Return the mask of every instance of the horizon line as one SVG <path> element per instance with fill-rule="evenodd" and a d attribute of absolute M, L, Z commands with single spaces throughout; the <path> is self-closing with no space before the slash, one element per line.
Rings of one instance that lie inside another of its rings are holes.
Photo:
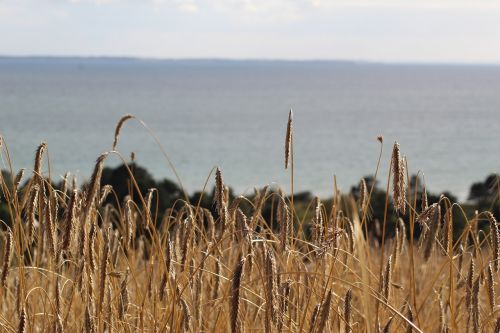
<path fill-rule="evenodd" d="M 261 57 L 257 58 L 221 57 L 163 57 L 145 56 L 123 55 L 59 55 L 41 54 L 19 55 L 0 54 L 0 60 L 10 59 L 15 60 L 109 60 L 155 62 L 168 62 L 183 61 L 200 62 L 204 61 L 221 62 L 260 62 L 264 63 L 268 62 L 293 63 L 338 63 L 357 64 L 361 65 L 365 64 L 380 65 L 420 65 L 461 66 L 500 66 L 500 62 L 457 61 L 427 60 L 381 60 L 359 59 L 325 58 L 281 58 Z"/>

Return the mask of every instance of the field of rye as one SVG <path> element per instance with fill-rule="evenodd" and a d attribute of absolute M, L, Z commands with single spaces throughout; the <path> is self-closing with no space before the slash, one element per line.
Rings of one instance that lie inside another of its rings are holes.
<path fill-rule="evenodd" d="M 158 212 L 155 188 L 141 194 L 130 170 L 131 195 L 112 204 L 105 204 L 114 194 L 112 187 L 99 184 L 108 155 L 117 154 L 120 131 L 127 121 L 141 121 L 130 115 L 124 116 L 117 125 L 112 149 L 98 157 L 90 181 L 82 187 L 68 176 L 57 187 L 48 179 L 46 145 L 42 144 L 37 148 L 33 170 L 25 173 L 10 169 L 11 177 L 0 177 L 1 198 L 8 207 L 10 221 L 1 221 L 0 331 L 8 333 L 63 332 L 290 332 L 437 332 L 500 332 L 500 308 L 497 296 L 500 266 L 500 227 L 492 213 L 483 210 L 467 217 L 466 228 L 455 238 L 452 211 L 461 211 L 461 207 L 442 195 L 437 203 L 427 204 L 426 193 L 417 195 L 418 184 L 410 184 L 405 160 L 397 143 L 392 146 L 391 169 L 386 183 L 392 194 L 386 196 L 386 218 L 380 223 L 381 237 L 373 237 L 367 231 L 370 224 L 370 200 L 373 188 L 361 180 L 359 197 L 343 195 L 336 189 L 331 204 L 323 204 L 318 197 L 309 203 L 306 215 L 295 210 L 293 191 L 293 125 L 290 111 L 285 137 L 284 166 L 290 173 L 290 184 L 285 184 L 288 191 L 259 189 L 253 198 L 238 197 L 230 199 L 220 168 L 214 171 L 215 187 L 214 213 L 195 202 L 180 200 L 170 209 Z M 388 215 L 394 211 L 399 217 L 394 234 L 387 235 Z M 9 167 L 11 163 L 7 146 L 0 140 L 2 164 Z M 262 207 L 271 201 L 272 219 L 263 219 Z M 488 224 L 490 228 L 478 229 L 479 222 Z M 383 138 L 379 137 L 381 157 L 384 145 Z M 422 232 L 415 236 L 417 226 Z"/>

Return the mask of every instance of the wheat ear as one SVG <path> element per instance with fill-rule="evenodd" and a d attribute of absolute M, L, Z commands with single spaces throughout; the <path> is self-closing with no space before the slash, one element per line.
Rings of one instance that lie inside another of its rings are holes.
<path fill-rule="evenodd" d="M 243 270 L 245 262 L 245 258 L 242 258 L 238 263 L 234 271 L 232 280 L 231 293 L 230 313 L 231 323 L 231 333 L 238 333 L 241 331 L 240 315 L 241 310 L 240 309 L 240 300 L 241 284 L 243 276 Z"/>
<path fill-rule="evenodd" d="M 287 169 L 289 165 L 291 148 L 292 144 L 293 122 L 293 113 L 291 109 L 290 108 L 288 119 L 286 132 L 285 143 L 285 169 Z"/>
<path fill-rule="evenodd" d="M 112 150 L 115 150 L 117 145 L 121 129 L 126 121 L 130 119 L 135 118 L 134 116 L 130 114 L 125 114 L 119 121 L 115 129 L 113 147 L 112 145 Z"/>

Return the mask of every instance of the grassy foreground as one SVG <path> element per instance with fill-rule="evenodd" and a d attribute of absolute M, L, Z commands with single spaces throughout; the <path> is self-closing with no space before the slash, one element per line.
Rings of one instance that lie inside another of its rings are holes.
<path fill-rule="evenodd" d="M 34 167 L 26 185 L 21 187 L 22 171 L 10 179 L 0 178 L 2 198 L 8 206 L 12 224 L 1 223 L 2 241 L 0 287 L 0 332 L 7 332 L 324 332 L 500 332 L 500 311 L 496 296 L 500 267 L 500 238 L 499 225 L 494 216 L 487 211 L 468 216 L 466 227 L 459 237 L 453 237 L 453 212 L 461 209 L 443 195 L 436 204 L 428 205 L 425 197 L 417 197 L 418 184 L 410 184 L 405 159 L 400 156 L 399 146 L 394 144 L 388 186 L 392 187 L 392 197 L 386 196 L 386 213 L 390 207 L 406 219 L 399 219 L 394 236 L 386 237 L 388 216 L 381 224 L 380 239 L 368 236 L 371 189 L 361 182 L 359 198 L 342 196 L 337 190 L 331 204 L 324 206 L 318 198 L 311 202 L 309 214 L 297 215 L 292 196 L 263 188 L 250 200 L 240 196 L 230 201 L 221 170 L 215 171 L 215 215 L 195 202 L 180 201 L 165 212 L 158 212 L 155 203 L 157 196 L 154 188 L 141 196 L 131 174 L 131 196 L 116 204 L 102 204 L 114 193 L 110 186 L 100 187 L 100 179 L 108 152 L 98 157 L 90 182 L 82 189 L 67 179 L 56 189 L 42 173 L 45 147 L 42 143 L 36 153 Z M 285 143 L 285 166 L 291 168 L 291 190 L 293 194 L 293 133 L 290 113 Z M 262 218 L 262 207 L 269 201 L 273 202 L 272 221 Z M 133 116 L 124 116 L 117 125 L 113 150 L 117 145 L 121 127 Z M 2 159 L 10 164 L 7 147 L 2 146 Z M 485 231 L 478 229 L 478 223 L 488 221 L 490 228 Z M 413 235 L 417 226 L 423 230 L 418 239 Z"/>

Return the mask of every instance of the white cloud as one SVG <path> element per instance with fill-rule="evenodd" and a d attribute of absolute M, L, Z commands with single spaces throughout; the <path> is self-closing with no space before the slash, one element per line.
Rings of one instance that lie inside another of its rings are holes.
<path fill-rule="evenodd" d="M 150 4 L 156 6 L 169 6 L 183 12 L 191 13 L 199 11 L 199 6 L 195 2 L 195 0 L 66 0 L 71 3 L 78 4 L 82 4 L 86 3 L 88 4 L 105 5 L 109 5 L 121 3 Z"/>
<path fill-rule="evenodd" d="M 420 9 L 486 9 L 491 8 L 496 9 L 500 9 L 500 0 L 309 0 L 311 5 L 317 8 L 330 8 L 347 7 L 386 8 L 397 8 Z"/>
<path fill-rule="evenodd" d="M 291 21 L 301 19 L 304 5 L 309 7 L 310 5 L 302 1 L 292 0 L 211 0 L 205 0 L 206 3 L 211 5 L 215 9 L 233 17 L 238 16 L 238 19 L 247 19 L 252 18 L 276 21 Z"/>
<path fill-rule="evenodd" d="M 371 8 L 382 7 L 405 8 L 488 8 L 500 8 L 500 0 L 195 0 L 92 0 L 65 0 L 74 3 L 90 3 L 101 4 L 124 3 L 135 3 L 168 4 L 174 3 L 181 7 L 200 7 L 195 3 L 202 3 L 207 7 L 215 7 L 242 8 L 248 11 L 257 13 L 270 10 L 282 10 L 289 11 L 290 9 L 297 10 L 313 7 L 314 8 L 356 7 L 366 7 Z M 3 0 L 3 2 L 15 2 L 15 0 Z"/>
<path fill-rule="evenodd" d="M 177 5 L 177 9 L 180 11 L 185 12 L 197 12 L 199 11 L 199 7 L 194 3 L 190 2 L 185 2 L 187 3 L 181 3 Z"/>
<path fill-rule="evenodd" d="M 118 3 L 149 3 L 156 6 L 170 6 L 182 12 L 198 12 L 202 8 L 221 12 L 233 17 L 238 16 L 238 19 L 243 19 L 254 18 L 283 21 L 294 20 L 298 19 L 302 17 L 301 13 L 305 7 L 311 7 L 307 0 L 66 0 L 75 3 L 113 4 Z"/>
<path fill-rule="evenodd" d="M 0 0 L 0 29 L 3 27 L 8 27 L 12 29 L 17 28 L 26 28 L 33 29 L 54 20 L 63 20 L 68 17 L 68 13 L 63 9 L 51 6 L 46 6 L 35 11 L 31 9 L 29 1 L 23 2 L 20 1 Z"/>
<path fill-rule="evenodd" d="M 107 4 L 116 3 L 121 1 L 119 0 L 69 0 L 69 2 L 74 3 L 92 3 L 100 5 Z"/>

